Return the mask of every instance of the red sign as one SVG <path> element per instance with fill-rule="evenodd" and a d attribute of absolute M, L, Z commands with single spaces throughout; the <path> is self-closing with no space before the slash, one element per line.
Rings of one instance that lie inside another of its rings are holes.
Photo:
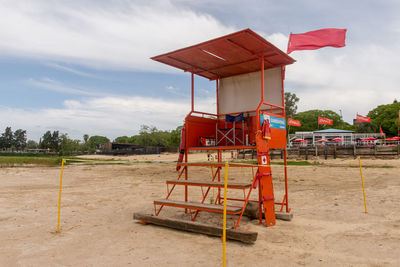
<path fill-rule="evenodd" d="M 299 126 L 301 126 L 301 122 L 300 121 L 289 118 L 288 121 L 288 125 L 293 126 L 301 127 Z"/>
<path fill-rule="evenodd" d="M 357 114 L 357 116 L 356 120 L 362 122 L 366 122 L 370 123 L 371 122 L 371 118 L 369 117 L 367 117 Z"/>
<path fill-rule="evenodd" d="M 333 120 L 328 118 L 318 117 L 318 124 L 329 125 L 333 125 Z"/>

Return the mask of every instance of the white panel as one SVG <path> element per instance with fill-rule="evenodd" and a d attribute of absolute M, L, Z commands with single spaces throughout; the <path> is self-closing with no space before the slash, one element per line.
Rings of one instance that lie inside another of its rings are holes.
<path fill-rule="evenodd" d="M 261 72 L 255 72 L 246 74 L 220 79 L 219 88 L 219 113 L 223 114 L 248 111 L 256 109 L 261 100 Z M 264 93 L 265 91 L 264 101 L 281 106 L 282 104 L 282 94 L 281 71 L 281 67 L 270 69 L 264 72 Z"/>

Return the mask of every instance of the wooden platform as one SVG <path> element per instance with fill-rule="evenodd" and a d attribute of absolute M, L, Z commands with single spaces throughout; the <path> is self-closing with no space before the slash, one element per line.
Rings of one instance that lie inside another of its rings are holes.
<path fill-rule="evenodd" d="M 133 213 L 133 219 L 138 220 L 146 224 L 153 224 L 157 225 L 185 231 L 199 233 L 208 235 L 212 236 L 221 237 L 223 232 L 222 227 L 210 225 L 184 220 L 180 220 L 171 218 L 167 218 L 159 216 L 155 216 L 150 214 L 138 213 Z M 226 235 L 227 239 L 240 241 L 246 243 L 250 244 L 254 243 L 257 239 L 258 232 L 240 230 L 236 229 L 226 229 Z"/>
<path fill-rule="evenodd" d="M 169 180 L 165 182 L 168 184 L 184 185 L 199 186 L 212 187 L 223 188 L 224 186 L 224 182 L 215 182 L 196 180 Z M 250 188 L 252 184 L 250 183 L 235 183 L 229 182 L 227 186 L 229 188 L 241 189 L 245 189 Z"/>
<path fill-rule="evenodd" d="M 154 200 L 154 204 L 158 205 L 162 205 L 175 207 L 192 209 L 212 212 L 223 213 L 224 206 L 220 205 L 206 204 L 203 203 L 193 202 L 177 201 L 165 199 Z M 242 210 L 241 208 L 233 207 L 227 207 L 227 213 L 230 214 L 237 214 L 241 212 Z"/>

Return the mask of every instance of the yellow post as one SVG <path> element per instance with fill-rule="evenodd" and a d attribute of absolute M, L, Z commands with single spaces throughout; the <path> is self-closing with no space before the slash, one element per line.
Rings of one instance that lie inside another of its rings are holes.
<path fill-rule="evenodd" d="M 212 191 L 213 189 L 212 193 L 213 191 L 212 195 L 213 203 L 215 200 L 215 189 L 213 186 Z M 215 174 L 214 166 L 212 166 L 212 171 L 213 179 Z M 212 154 L 212 163 L 213 163 L 215 162 L 214 157 Z"/>
<path fill-rule="evenodd" d="M 227 200 L 227 187 L 228 173 L 228 169 L 229 165 L 228 162 L 225 162 L 225 172 L 224 191 L 224 201 L 223 220 L 223 266 L 225 267 L 226 265 L 226 218 Z"/>
<path fill-rule="evenodd" d="M 365 192 L 363 179 L 362 168 L 361 164 L 360 155 L 358 158 L 360 170 L 361 179 L 363 192 L 364 201 L 365 209 L 365 213 L 367 213 L 367 208 L 366 201 Z"/>
<path fill-rule="evenodd" d="M 59 233 L 60 223 L 60 216 L 61 200 L 62 184 L 62 179 L 64 163 L 67 160 L 62 159 L 61 173 L 60 178 L 59 196 L 58 205 L 58 218 L 57 229 L 57 233 Z"/>

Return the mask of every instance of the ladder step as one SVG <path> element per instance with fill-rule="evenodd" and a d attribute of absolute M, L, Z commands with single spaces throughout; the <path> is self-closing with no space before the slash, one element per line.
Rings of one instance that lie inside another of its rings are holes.
<path fill-rule="evenodd" d="M 207 204 L 196 202 L 191 202 L 179 201 L 164 199 L 154 200 L 154 204 L 159 205 L 164 205 L 168 206 L 185 208 L 192 209 L 207 211 L 212 212 L 223 213 L 223 211 L 224 207 L 221 205 Z M 243 208 L 231 207 L 227 206 L 227 213 L 232 214 L 237 214 L 241 212 Z"/>
<path fill-rule="evenodd" d="M 224 187 L 224 182 L 215 182 L 196 180 L 169 180 L 165 182 L 168 184 L 184 185 L 197 186 L 215 187 L 222 188 Z M 250 188 L 252 184 L 250 183 L 235 183 L 229 182 L 227 186 L 228 188 L 245 189 Z"/>
<path fill-rule="evenodd" d="M 179 162 L 178 161 L 177 166 L 186 167 L 184 166 L 191 167 L 225 167 L 225 163 L 223 162 Z M 259 165 L 255 163 L 256 164 L 241 163 L 237 163 L 231 162 L 233 163 L 229 163 L 229 167 L 258 167 Z"/>

